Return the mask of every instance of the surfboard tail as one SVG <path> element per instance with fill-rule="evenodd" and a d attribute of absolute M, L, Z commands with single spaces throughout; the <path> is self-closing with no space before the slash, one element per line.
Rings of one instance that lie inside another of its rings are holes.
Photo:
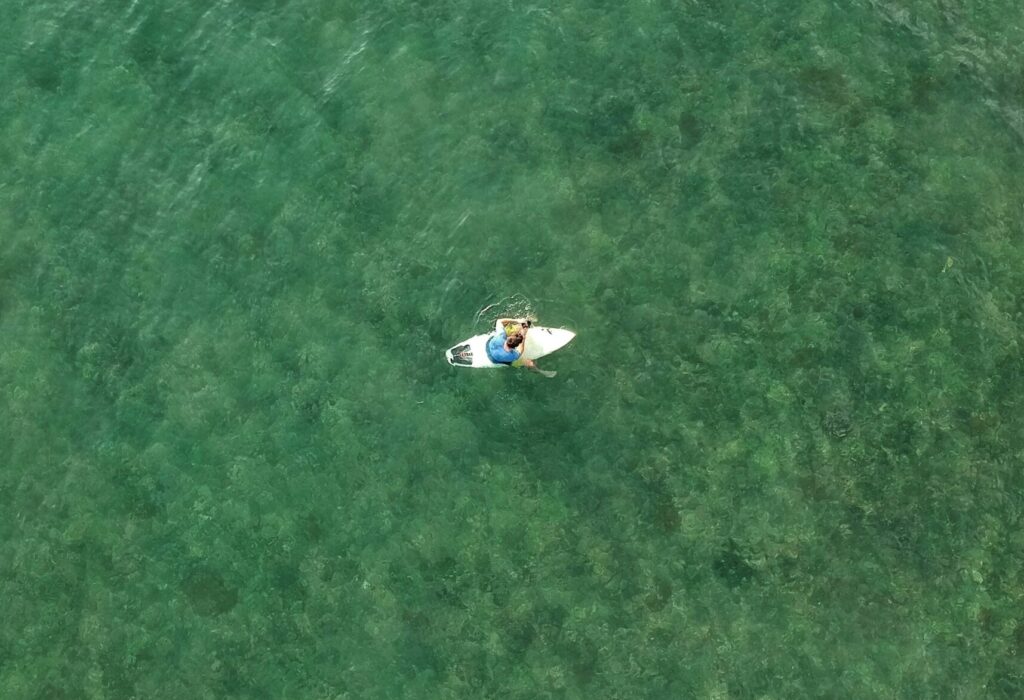
<path fill-rule="evenodd" d="M 446 354 L 449 364 L 463 366 L 473 366 L 473 353 L 472 349 L 468 343 L 464 343 L 449 349 Z"/>

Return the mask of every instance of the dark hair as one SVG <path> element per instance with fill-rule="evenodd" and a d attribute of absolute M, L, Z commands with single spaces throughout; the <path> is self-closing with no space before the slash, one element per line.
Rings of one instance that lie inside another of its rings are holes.
<path fill-rule="evenodd" d="M 516 348 L 523 342 L 524 338 L 522 334 L 517 332 L 509 336 L 508 337 L 508 344 L 510 348 Z"/>

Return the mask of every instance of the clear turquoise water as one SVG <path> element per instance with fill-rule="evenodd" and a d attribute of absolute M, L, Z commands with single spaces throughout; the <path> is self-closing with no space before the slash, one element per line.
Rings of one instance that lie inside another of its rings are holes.
<path fill-rule="evenodd" d="M 1022 519 L 1024 192 L 1024 14 L 1018 2 L 737 3 L 569 0 L 559 3 L 261 1 L 171 4 L 0 0 L 0 607 L 0 698 L 569 698 L 1020 697 L 1024 692 L 1024 543 Z M 443 362 L 443 349 L 489 325 L 477 312 L 494 303 L 579 332 L 571 347 L 541 362 L 559 376 L 459 371 Z"/>

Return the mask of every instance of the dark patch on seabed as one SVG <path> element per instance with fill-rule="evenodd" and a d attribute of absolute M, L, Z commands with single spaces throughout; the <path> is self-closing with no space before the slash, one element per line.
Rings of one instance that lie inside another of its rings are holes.
<path fill-rule="evenodd" d="M 193 570 L 182 582 L 182 589 L 185 593 L 189 602 L 198 615 L 209 617 L 216 616 L 229 612 L 236 606 L 239 596 L 237 589 L 229 585 L 219 573 L 204 568 Z"/>
<path fill-rule="evenodd" d="M 735 541 L 729 540 L 713 563 L 714 573 L 725 583 L 731 587 L 736 587 L 746 583 L 755 577 L 756 571 L 747 561 L 739 549 Z"/>

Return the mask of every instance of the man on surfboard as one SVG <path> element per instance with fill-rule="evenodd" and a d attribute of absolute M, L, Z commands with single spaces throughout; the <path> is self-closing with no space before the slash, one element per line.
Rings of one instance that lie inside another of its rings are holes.
<path fill-rule="evenodd" d="M 492 362 L 512 365 L 517 362 L 529 368 L 540 371 L 533 360 L 521 358 L 525 345 L 525 336 L 531 324 L 530 319 L 516 319 L 500 318 L 496 321 L 494 333 L 487 343 L 486 347 L 487 355 Z"/>
<path fill-rule="evenodd" d="M 555 372 L 543 370 L 536 366 L 536 360 L 562 348 L 575 337 L 575 332 L 564 329 L 536 326 L 531 319 L 498 318 L 492 331 L 478 334 L 448 349 L 445 353 L 448 363 L 453 366 L 475 368 L 499 368 L 511 366 L 524 366 L 547 377 L 555 376 Z"/>

